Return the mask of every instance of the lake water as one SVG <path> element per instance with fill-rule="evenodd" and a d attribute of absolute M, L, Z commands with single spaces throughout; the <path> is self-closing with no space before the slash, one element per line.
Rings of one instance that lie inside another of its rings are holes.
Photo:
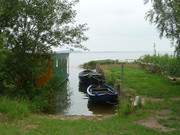
<path fill-rule="evenodd" d="M 68 100 L 68 104 L 63 108 L 58 108 L 56 112 L 58 113 L 56 114 L 73 115 L 86 115 L 105 114 L 111 114 L 115 113 L 116 107 L 117 106 L 111 105 L 106 105 L 108 104 L 100 105 L 93 105 L 89 103 L 88 102 L 88 98 L 85 92 L 83 92 L 81 87 L 79 87 L 79 80 L 78 75 L 83 69 L 79 67 L 82 64 L 89 61 L 94 60 L 112 59 L 117 60 L 115 59 L 122 60 L 137 59 L 141 56 L 145 55 L 146 54 L 153 54 L 149 52 L 103 52 L 92 52 L 90 53 L 71 53 L 69 59 L 69 80 L 67 83 L 67 92 L 68 98 L 67 98 L 63 101 L 66 102 L 65 100 L 69 99 Z"/>

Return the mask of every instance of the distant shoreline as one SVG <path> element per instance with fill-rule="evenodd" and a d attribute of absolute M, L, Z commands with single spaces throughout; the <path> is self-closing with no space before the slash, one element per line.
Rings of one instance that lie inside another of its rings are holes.
<path fill-rule="evenodd" d="M 70 53 L 143 53 L 152 54 L 155 52 L 151 51 L 73 51 Z M 161 54 L 167 54 L 165 53 L 169 54 L 173 54 L 175 52 L 171 51 L 157 51 L 157 55 L 158 53 Z"/>

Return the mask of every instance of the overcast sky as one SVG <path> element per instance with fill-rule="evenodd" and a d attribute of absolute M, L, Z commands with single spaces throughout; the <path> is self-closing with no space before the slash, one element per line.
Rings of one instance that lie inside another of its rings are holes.
<path fill-rule="evenodd" d="M 144 6 L 143 0 L 81 0 L 76 6 L 78 23 L 87 23 L 89 28 L 87 35 L 90 39 L 84 43 L 82 43 L 92 51 L 153 51 L 153 43 L 155 42 L 157 46 L 157 51 L 169 51 L 173 50 L 173 49 L 168 39 L 160 39 L 159 34 L 155 26 L 150 24 L 149 22 L 145 20 L 145 14 L 151 6 L 150 3 L 145 5 Z"/>

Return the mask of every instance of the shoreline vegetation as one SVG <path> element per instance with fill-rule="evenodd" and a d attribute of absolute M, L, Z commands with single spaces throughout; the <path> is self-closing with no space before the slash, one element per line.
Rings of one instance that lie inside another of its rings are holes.
<path fill-rule="evenodd" d="M 108 135 L 110 134 L 115 135 L 122 134 L 133 135 L 136 133 L 140 135 L 179 135 L 180 117 L 180 106 L 179 108 L 180 100 L 180 86 L 179 82 L 173 82 L 160 72 L 153 72 L 150 69 L 152 68 L 146 68 L 138 62 L 144 60 L 143 58 L 132 63 L 124 63 L 123 78 L 122 77 L 122 73 L 121 66 L 122 62 L 112 60 L 108 60 L 92 61 L 80 66 L 90 69 L 95 69 L 97 64 L 99 64 L 104 73 L 107 83 L 112 85 L 115 87 L 119 84 L 121 89 L 120 102 L 116 114 L 112 116 L 100 116 L 102 115 L 94 116 L 61 116 L 49 115 L 33 113 L 30 107 L 28 102 L 21 100 L 12 99 L 5 97 L 1 97 L 0 110 L 0 135 L 18 134 L 19 135 L 38 135 L 45 134 L 52 135 L 57 134 L 66 135 L 70 134 L 79 135 L 100 135 L 98 134 Z M 141 106 L 134 107 L 132 104 L 136 96 L 140 96 L 142 100 Z M 178 78 L 179 72 L 180 71 L 176 70 L 177 71 L 172 73 Z M 174 71 L 173 69 L 168 71 Z M 170 73 L 166 71 L 167 74 Z M 166 68 L 161 69 L 165 70 Z"/>

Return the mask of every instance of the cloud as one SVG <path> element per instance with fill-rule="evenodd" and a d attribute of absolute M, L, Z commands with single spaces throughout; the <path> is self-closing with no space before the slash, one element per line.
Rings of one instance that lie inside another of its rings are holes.
<path fill-rule="evenodd" d="M 159 43 L 157 45 L 160 50 L 172 50 L 170 46 L 171 46 L 169 41 L 164 39 L 160 41 L 158 34 L 159 34 L 155 28 L 155 26 L 149 24 L 144 18 L 146 13 L 152 4 L 144 5 L 143 0 L 80 0 L 76 7 L 77 13 L 77 21 L 80 23 L 87 23 L 90 29 L 87 33 L 89 40 L 83 44 L 91 50 L 98 51 L 105 51 L 137 50 L 141 49 L 142 50 L 148 50 L 152 49 L 153 43 L 155 42 Z"/>

